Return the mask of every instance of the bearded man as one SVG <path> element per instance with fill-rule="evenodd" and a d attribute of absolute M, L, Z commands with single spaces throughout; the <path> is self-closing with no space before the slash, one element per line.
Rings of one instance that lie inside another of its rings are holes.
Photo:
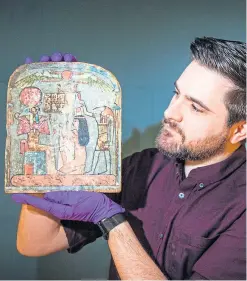
<path fill-rule="evenodd" d="M 20 253 L 29 256 L 44 256 L 66 248 L 69 253 L 74 253 L 103 235 L 107 240 L 112 257 L 109 279 L 138 280 L 172 280 L 191 279 L 234 280 L 239 279 L 246 280 L 246 200 L 246 152 L 245 148 L 246 130 L 246 47 L 245 43 L 208 37 L 197 38 L 191 43 L 192 61 L 175 83 L 174 95 L 169 106 L 164 113 L 163 125 L 156 141 L 157 147 L 137 152 L 123 160 L 122 183 L 122 191 L 118 194 L 104 194 L 89 192 L 49 192 L 42 198 L 25 194 L 13 195 L 13 200 L 23 204 L 17 236 L 17 247 Z M 31 212 L 27 205 L 34 207 Z"/>

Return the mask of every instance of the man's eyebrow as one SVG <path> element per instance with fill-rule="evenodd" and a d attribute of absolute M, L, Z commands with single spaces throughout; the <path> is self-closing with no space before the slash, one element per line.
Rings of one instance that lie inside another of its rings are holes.
<path fill-rule="evenodd" d="M 185 95 L 185 96 L 188 100 L 193 102 L 197 104 L 206 110 L 210 112 L 214 113 L 211 109 L 202 102 L 199 100 L 188 95 Z M 177 82 L 174 82 L 174 85 L 175 87 L 178 92 L 179 94 L 180 92 L 180 91 L 178 87 Z"/>

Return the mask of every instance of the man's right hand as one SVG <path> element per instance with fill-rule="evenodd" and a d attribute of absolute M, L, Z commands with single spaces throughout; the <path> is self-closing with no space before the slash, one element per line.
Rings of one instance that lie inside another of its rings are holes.
<path fill-rule="evenodd" d="M 69 53 L 62 54 L 61 52 L 55 52 L 50 56 L 46 55 L 42 55 L 40 58 L 40 62 L 59 62 L 63 61 L 68 62 L 75 62 L 77 61 L 75 56 Z M 25 64 L 28 64 L 33 63 L 33 62 L 32 58 L 28 57 L 27 57 L 25 61 Z"/>

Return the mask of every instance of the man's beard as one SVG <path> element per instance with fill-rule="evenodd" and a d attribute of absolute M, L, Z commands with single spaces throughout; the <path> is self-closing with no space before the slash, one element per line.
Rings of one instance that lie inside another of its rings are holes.
<path fill-rule="evenodd" d="M 186 143 L 186 139 L 185 135 L 181 129 L 179 128 L 177 124 L 167 119 L 164 119 L 162 127 L 156 139 L 156 148 L 162 153 L 170 158 L 176 158 L 181 160 L 198 161 L 209 159 L 220 154 L 224 151 L 226 145 L 227 139 L 227 133 L 228 133 L 226 128 L 219 134 L 204 138 L 205 139 L 200 139 Z M 167 130 L 165 128 L 165 124 L 172 128 L 171 132 L 175 131 L 175 134 L 179 134 L 180 136 L 179 140 Z"/>

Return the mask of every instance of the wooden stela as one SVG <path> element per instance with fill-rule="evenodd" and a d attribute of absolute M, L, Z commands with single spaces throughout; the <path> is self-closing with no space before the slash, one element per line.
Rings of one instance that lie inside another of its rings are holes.
<path fill-rule="evenodd" d="M 64 191 L 79 190 L 116 193 L 121 191 L 121 87 L 113 74 L 99 66 L 80 62 L 41 62 L 19 66 L 11 76 L 9 80 L 7 96 L 6 142 L 5 165 L 5 193 L 39 193 L 62 190 Z"/>

